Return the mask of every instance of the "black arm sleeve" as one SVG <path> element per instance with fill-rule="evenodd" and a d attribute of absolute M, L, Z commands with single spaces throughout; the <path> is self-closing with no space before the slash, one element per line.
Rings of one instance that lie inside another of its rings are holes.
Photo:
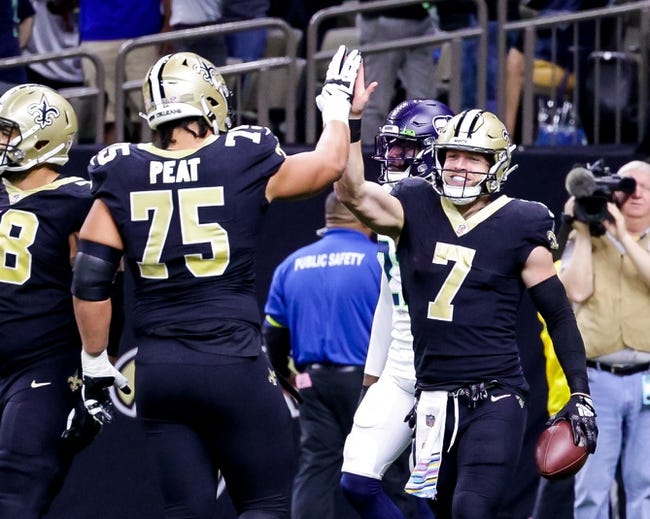
<path fill-rule="evenodd" d="M 288 378 L 290 374 L 288 359 L 290 352 L 290 333 L 288 328 L 272 326 L 265 322 L 262 328 L 262 330 L 265 341 L 268 356 L 271 363 L 276 372 L 284 378 Z"/>
<path fill-rule="evenodd" d="M 589 388 L 586 370 L 586 360 L 584 344 L 570 303 L 566 295 L 564 287 L 557 276 L 553 276 L 528 289 L 533 302 L 545 321 L 559 362 L 565 374 L 571 393 L 582 393 L 589 394 Z"/>

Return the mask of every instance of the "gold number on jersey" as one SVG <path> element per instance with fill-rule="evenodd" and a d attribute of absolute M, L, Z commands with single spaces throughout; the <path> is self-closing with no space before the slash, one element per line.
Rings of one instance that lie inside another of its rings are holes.
<path fill-rule="evenodd" d="M 230 253 L 228 234 L 222 226 L 217 223 L 207 223 L 203 224 L 199 222 L 198 208 L 219 205 L 224 205 L 223 186 L 217 187 L 184 189 L 179 191 L 179 199 L 182 235 L 184 244 L 192 244 L 210 242 L 212 258 L 205 258 L 200 254 L 191 254 L 185 255 L 187 267 L 195 277 L 201 277 L 222 275 L 229 263 Z"/>
<path fill-rule="evenodd" d="M 185 254 L 185 263 L 189 271 L 197 277 L 222 275 L 229 263 L 230 255 L 228 234 L 219 223 L 200 223 L 198 212 L 200 207 L 224 205 L 223 187 L 213 187 L 182 189 L 178 191 L 180 223 L 183 244 L 209 243 L 212 251 L 211 257 L 205 258 L 200 254 Z M 167 267 L 161 260 L 163 248 L 167 238 L 174 209 L 172 190 L 131 192 L 131 221 L 151 221 L 147 242 L 145 246 L 142 259 L 138 264 L 142 278 L 151 279 L 166 279 L 168 275 Z"/>
<path fill-rule="evenodd" d="M 447 265 L 450 261 L 455 263 L 452 268 L 433 302 L 429 302 L 428 309 L 428 318 L 447 321 L 453 320 L 454 305 L 451 303 L 471 269 L 475 253 L 474 249 L 451 244 L 438 242 L 434 251 L 433 264 Z"/>
<path fill-rule="evenodd" d="M 22 285 L 31 277 L 32 256 L 28 248 L 34 243 L 39 225 L 38 219 L 33 213 L 14 209 L 9 209 L 0 220 L 0 250 L 2 254 L 2 261 L 0 265 L 0 282 Z"/>

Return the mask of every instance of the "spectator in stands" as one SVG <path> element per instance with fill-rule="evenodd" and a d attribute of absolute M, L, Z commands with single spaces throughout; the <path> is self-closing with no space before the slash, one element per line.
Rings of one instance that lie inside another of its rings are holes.
<path fill-rule="evenodd" d="M 298 50 L 298 55 L 304 57 L 306 46 L 306 34 L 311 19 L 314 14 L 320 10 L 342 4 L 344 0 L 270 0 L 269 16 L 279 17 L 284 19 L 293 27 L 301 30 L 303 35 Z M 319 47 L 325 33 L 331 28 L 335 27 L 337 23 L 336 18 L 330 18 L 322 22 L 318 28 L 317 41 L 317 47 Z"/>
<path fill-rule="evenodd" d="M 106 0 L 80 0 L 80 20 L 79 25 L 81 49 L 97 55 L 104 66 L 105 80 L 105 89 L 107 98 L 106 113 L 106 126 L 104 139 L 107 144 L 115 141 L 115 95 L 117 86 L 115 82 L 116 59 L 121 45 L 128 39 L 160 32 L 163 26 L 163 11 L 160 0 L 143 0 L 135 2 L 131 0 L 110 1 Z M 125 68 L 125 80 L 143 80 L 148 68 L 158 57 L 159 52 L 156 46 L 151 45 L 134 49 L 127 57 Z M 140 121 L 138 114 L 142 109 L 141 93 L 133 92 L 127 96 L 126 108 L 128 116 L 125 120 L 133 125 L 133 139 Z M 86 84 L 96 86 L 95 67 L 89 59 L 83 59 L 82 64 Z"/>
<path fill-rule="evenodd" d="M 174 30 L 179 30 L 210 25 L 263 18 L 267 16 L 269 8 L 269 0 L 193 0 L 189 2 L 185 0 L 164 0 L 169 7 L 167 12 L 169 29 Z M 218 66 L 226 65 L 229 57 L 243 62 L 256 60 L 263 56 L 266 43 L 266 29 L 253 29 L 226 34 L 217 34 L 199 38 L 175 42 L 173 46 L 174 51 L 190 51 L 205 57 Z"/>
<path fill-rule="evenodd" d="M 19 57 L 22 50 L 27 44 L 31 36 L 33 21 L 35 12 L 29 0 L 19 0 L 17 1 L 6 1 L 0 2 L 0 58 Z M 25 66 L 4 69 L 0 69 L 0 95 L 16 85 L 27 82 L 27 71 Z"/>
<path fill-rule="evenodd" d="M 99 430 L 82 406 L 79 350 L 81 345 L 74 317 L 71 296 L 72 263 L 76 250 L 76 236 L 92 203 L 90 183 L 80 177 L 60 176 L 59 169 L 68 162 L 68 152 L 76 136 L 77 120 L 71 105 L 60 94 L 45 86 L 24 83 L 7 91 L 0 99 L 0 238 L 3 260 L 0 264 L 0 402 L 0 518 L 41 519 L 60 490 L 74 455 L 91 441 Z M 63 443 L 60 438 L 68 420 L 69 425 Z M 71 419 L 67 418 L 72 407 L 79 412 Z"/>
<path fill-rule="evenodd" d="M 165 4 L 165 30 L 181 30 L 201 27 L 218 23 L 222 17 L 223 5 L 223 0 L 163 0 Z M 222 66 L 226 64 L 228 54 L 224 34 L 215 34 L 209 36 L 172 42 L 164 48 L 165 52 L 193 52 L 204 57 L 217 66 Z"/>
<path fill-rule="evenodd" d="M 422 98 L 435 99 L 437 92 L 433 61 L 433 46 L 422 46 L 378 53 L 370 53 L 364 56 L 365 74 L 369 81 L 376 81 L 378 85 L 365 110 L 361 130 L 361 140 L 363 144 L 373 144 L 375 136 L 391 108 L 395 103 L 396 81 L 399 77 L 407 98 Z M 361 12 L 357 19 L 361 45 L 384 42 L 388 39 L 400 39 L 433 34 L 438 30 L 436 21 L 429 11 L 419 4 L 415 4 L 394 8 Z M 361 0 L 362 5 L 372 0 Z"/>
<path fill-rule="evenodd" d="M 35 13 L 32 35 L 24 51 L 24 55 L 36 55 L 57 52 L 77 48 L 79 39 L 78 21 L 75 13 L 77 0 L 32 0 Z M 83 86 L 84 80 L 80 57 L 75 57 L 30 64 L 28 70 L 28 78 L 30 82 L 46 85 L 56 90 L 63 88 Z"/>
<path fill-rule="evenodd" d="M 290 354 L 299 373 L 295 377 L 295 383 L 302 397 L 299 420 L 301 431 L 299 465 L 293 488 L 292 519 L 340 519 L 357 517 L 351 504 L 344 498 L 339 484 L 345 440 L 351 429 L 362 386 L 363 375 L 374 311 L 377 304 L 382 270 L 377 258 L 378 246 L 372 238 L 373 233 L 354 216 L 338 199 L 335 193 L 329 193 L 325 203 L 325 227 L 321 239 L 289 255 L 275 270 L 265 308 L 265 333 L 267 345 L 274 367 L 281 376 L 289 377 Z"/>
<path fill-rule="evenodd" d="M 650 435 L 650 336 L 647 332 L 647 311 L 650 306 L 650 163 L 635 160 L 625 164 L 618 170 L 618 175 L 635 179 L 636 189 L 631 195 L 616 197 L 615 203 L 607 203 L 608 217 L 601 222 L 607 232 L 599 235 L 590 231 L 589 224 L 576 219 L 563 256 L 561 277 L 570 299 L 576 306 L 576 318 L 586 346 L 588 372 L 592 398 L 599 411 L 600 446 L 575 477 L 575 498 L 574 511 L 576 519 L 609 517 L 610 489 L 615 479 L 617 464 L 621 463 L 621 474 L 626 500 L 626 518 L 650 517 L 650 468 L 644 455 Z M 575 202 L 572 215 L 581 217 Z"/>
<path fill-rule="evenodd" d="M 519 100 L 523 82 L 524 60 L 520 33 L 508 33 L 506 44 L 506 101 L 504 123 L 511 136 L 515 136 Z M 488 39 L 487 62 L 481 65 L 486 66 L 486 104 L 483 108 L 496 113 L 498 109 L 497 102 L 498 72 L 498 0 L 486 0 L 488 23 Z M 447 32 L 478 25 L 478 15 L 475 0 L 442 0 L 435 3 L 440 19 L 440 28 Z M 477 92 L 478 88 L 477 75 L 479 66 L 477 62 L 479 37 L 463 39 L 461 72 L 462 82 L 461 108 L 467 109 L 477 107 Z M 520 19 L 518 0 L 508 0 L 506 4 L 507 14 L 507 22 Z"/>
<path fill-rule="evenodd" d="M 34 24 L 31 38 L 23 54 L 28 55 L 37 55 L 47 53 L 52 53 L 78 48 L 79 42 L 79 34 L 77 10 L 78 4 L 76 0 L 32 0 L 35 11 Z M 80 57 L 76 56 L 68 58 L 34 63 L 29 65 L 27 70 L 28 82 L 46 85 L 56 90 L 79 87 L 84 87 L 84 77 Z M 79 141 L 96 141 L 96 128 L 90 115 L 93 106 L 91 98 L 71 97 L 66 96 L 72 105 L 78 117 L 79 127 Z"/>
<path fill-rule="evenodd" d="M 266 43 L 266 28 L 254 29 L 232 33 L 226 35 L 226 43 L 229 57 L 235 58 L 244 62 L 257 60 L 264 55 Z M 221 22 L 225 23 L 263 18 L 267 16 L 270 6 L 269 0 L 223 0 L 223 10 Z"/>

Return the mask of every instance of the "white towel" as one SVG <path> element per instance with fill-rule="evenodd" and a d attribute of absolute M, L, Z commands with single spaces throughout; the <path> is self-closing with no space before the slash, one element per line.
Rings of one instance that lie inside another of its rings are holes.
<path fill-rule="evenodd" d="M 408 481 L 405 487 L 405 491 L 418 497 L 433 499 L 437 492 L 438 475 L 441 463 L 442 446 L 444 434 L 446 417 L 446 410 L 448 395 L 447 391 L 421 392 L 416 411 L 417 415 L 416 432 L 414 457 L 416 461 Z"/>

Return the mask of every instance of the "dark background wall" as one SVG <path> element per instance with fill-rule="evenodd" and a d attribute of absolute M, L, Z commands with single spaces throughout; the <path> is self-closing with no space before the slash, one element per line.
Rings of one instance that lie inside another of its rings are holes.
<path fill-rule="evenodd" d="M 132 519 L 159 519 L 163 517 L 161 498 L 152 473 L 150 461 L 144 448 L 142 432 L 136 420 L 118 413 L 114 423 L 106 427 L 92 445 L 78 456 L 63 489 L 46 519 Z M 520 169 L 513 172 L 505 186 L 507 195 L 546 203 L 558 219 L 567 196 L 563 183 L 567 173 L 575 163 L 591 163 L 600 158 L 614 171 L 624 163 L 637 157 L 630 146 L 519 149 L 513 156 Z M 533 460 L 534 444 L 546 418 L 546 383 L 544 377 L 544 362 L 539 334 L 540 326 L 531 302 L 524 299 L 518 329 L 522 360 L 531 387 L 529 427 L 519 470 L 513 481 L 511 493 L 502 518 L 527 519 L 532 509 L 537 483 Z M 258 252 L 257 281 L 260 309 L 262 309 L 274 269 L 290 252 L 316 239 L 315 231 L 324 225 L 323 210 L 326 192 L 308 200 L 275 202 L 270 206 L 264 234 Z M 98 148 L 79 145 L 72 150 L 71 159 L 63 173 L 85 176 L 86 163 Z M 226 495 L 219 499 L 220 513 L 215 516 L 224 519 L 235 518 Z M 367 178 L 376 179 L 378 171 L 377 163 L 369 159 L 371 149 L 365 149 Z M 137 346 L 127 332 L 120 347 L 121 354 Z M 289 154 L 305 150 L 298 147 L 286 147 Z M 126 308 L 129 303 L 127 290 Z"/>

